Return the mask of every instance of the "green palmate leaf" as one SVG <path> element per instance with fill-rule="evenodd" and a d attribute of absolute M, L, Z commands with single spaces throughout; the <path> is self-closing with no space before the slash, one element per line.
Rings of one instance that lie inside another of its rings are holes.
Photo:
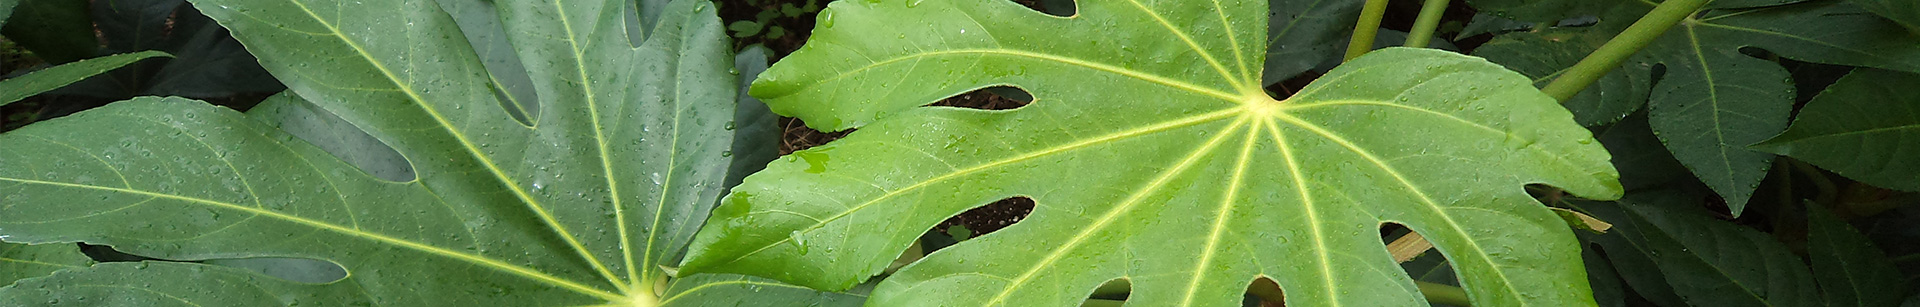
<path fill-rule="evenodd" d="M 1742 53 L 1746 47 L 1801 61 L 1920 72 L 1920 37 L 1844 1 L 1825 0 L 1748 9 L 1708 9 L 1682 21 L 1619 70 L 1602 82 L 1568 103 L 1582 119 L 1614 119 L 1631 112 L 1640 105 L 1640 93 L 1613 94 L 1647 87 L 1645 83 L 1619 86 L 1633 80 L 1651 80 L 1657 66 L 1662 73 L 1646 99 L 1652 128 L 1675 157 L 1726 200 L 1735 215 L 1740 214 L 1775 156 L 1746 148 L 1785 130 L 1795 91 L 1787 71 L 1775 63 Z M 1539 33 L 1516 33 L 1498 41 L 1518 42 L 1486 53 L 1491 59 L 1537 78 L 1548 79 L 1572 63 L 1566 55 L 1581 52 L 1576 47 L 1547 43 L 1556 39 L 1580 42 L 1591 49 L 1653 7 L 1651 3 L 1626 0 L 1614 0 L 1609 8 L 1599 12 L 1600 23 L 1589 27 L 1559 28 Z M 1777 1 L 1732 2 L 1715 1 L 1709 8 L 1743 7 L 1781 3 Z"/>
<path fill-rule="evenodd" d="M 1263 85 L 1274 84 L 1309 70 L 1326 61 L 1336 59 L 1343 55 L 1345 44 L 1358 17 L 1362 1 L 1316 0 L 1269 0 L 1270 17 L 1268 21 L 1265 65 L 1261 77 Z"/>
<path fill-rule="evenodd" d="M 10 79 L 0 80 L 0 105 L 5 105 L 35 95 L 62 87 L 121 67 L 145 59 L 157 57 L 172 57 L 168 53 L 156 51 L 147 51 L 107 56 L 59 65 Z"/>
<path fill-rule="evenodd" d="M 815 288 L 843 289 L 876 274 L 939 220 L 1014 195 L 1031 197 L 1038 205 L 1020 224 L 940 250 L 890 276 L 877 287 L 870 305 L 1071 305 L 1107 281 L 1123 277 L 1131 283 L 1130 305 L 1237 305 L 1248 283 L 1263 274 L 1281 284 L 1290 305 L 1412 305 L 1422 301 L 1411 279 L 1394 264 L 1376 232 L 1382 221 L 1401 223 L 1428 237 L 1451 260 L 1476 304 L 1592 305 L 1574 238 L 1562 220 L 1524 194 L 1524 183 L 1554 183 L 1582 195 L 1607 199 L 1621 192 L 1603 149 L 1560 108 L 1519 75 L 1482 60 L 1433 49 L 1386 49 L 1342 66 L 1291 98 L 1279 102 L 1260 90 L 1260 35 L 1266 1 L 1177 2 L 1081 1 L 1075 18 L 1052 17 L 1005 1 L 850 1 L 831 4 L 808 44 L 757 79 L 752 94 L 824 131 L 860 127 L 845 139 L 787 156 L 745 181 L 709 219 L 681 271 L 758 274 Z M 917 107 L 959 93 L 1000 83 L 1028 90 L 1038 100 L 1011 112 Z"/>
<path fill-rule="evenodd" d="M 1811 207 L 1809 211 L 1808 252 L 1815 280 L 1822 286 L 1827 305 L 1831 307 L 1854 306 L 1898 306 L 1911 289 L 1907 287 L 1897 267 L 1864 236 L 1823 208 Z"/>
<path fill-rule="evenodd" d="M 1616 242 L 1600 241 L 1619 268 L 1638 267 L 1622 274 L 1635 291 L 1664 306 L 1821 306 L 1813 278 L 1800 258 L 1789 252 L 1784 245 L 1763 233 L 1709 217 L 1705 210 L 1698 209 L 1698 194 L 1667 191 L 1651 191 L 1631 195 L 1619 202 L 1582 205 L 1599 218 L 1614 223 L 1615 227 L 1607 236 L 1617 236 Z M 1672 302 L 1667 293 L 1677 294 L 1686 303 Z M 1635 281 L 1650 276 L 1664 277 L 1657 281 Z M 1640 255 L 1652 263 L 1633 263 Z"/>
<path fill-rule="evenodd" d="M 1883 187 L 1920 192 L 1920 159 L 1914 159 L 1914 153 L 1920 151 L 1920 95 L 1911 87 L 1920 83 L 1920 74 L 1872 69 L 1858 69 L 1831 86 L 1804 107 L 1790 129 L 1776 137 L 1753 147 L 1765 151 L 1790 156 L 1817 165 L 1853 179 Z"/>
<path fill-rule="evenodd" d="M 273 273 L 255 275 L 234 260 L 209 261 L 237 267 L 165 262 L 104 264 L 27 280 L 0 290 L 0 305 L 12 306 L 70 302 L 140 306 L 183 303 L 210 306 L 301 305 L 344 306 L 365 305 L 422 306 L 734 305 L 733 299 L 790 304 L 856 304 L 859 296 L 820 293 L 742 276 L 711 275 L 665 278 L 700 220 L 716 201 L 731 162 L 736 86 L 726 40 L 710 2 L 681 0 L 663 8 L 653 34 L 635 48 L 626 32 L 626 0 L 561 6 L 529 1 L 497 1 L 500 25 L 537 94 L 536 111 L 521 112 L 455 21 L 488 14 L 449 16 L 435 1 L 204 1 L 195 3 L 234 32 L 291 89 L 249 116 L 181 98 L 142 98 L 23 128 L 0 138 L 0 236 L 23 243 L 84 242 L 109 245 L 132 254 L 165 259 L 288 259 L 331 263 L 348 272 L 342 279 L 320 283 Z"/>
<path fill-rule="evenodd" d="M 59 270 L 81 268 L 94 262 L 83 254 L 75 244 L 51 244 L 35 245 L 0 243 L 0 286 L 11 284 L 16 281 L 22 279 L 45 276 Z"/>

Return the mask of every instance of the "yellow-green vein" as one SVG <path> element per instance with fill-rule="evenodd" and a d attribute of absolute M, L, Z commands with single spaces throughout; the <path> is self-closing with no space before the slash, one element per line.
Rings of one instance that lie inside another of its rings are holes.
<path fill-rule="evenodd" d="M 1259 129 L 1249 127 L 1241 149 L 1232 171 L 1226 190 L 1216 210 L 1214 220 L 1204 246 L 1201 250 L 1202 254 L 1192 270 L 1194 275 L 1190 281 L 1182 302 L 1178 305 L 1185 306 L 1191 305 L 1199 288 L 1207 273 L 1213 271 L 1206 268 L 1211 264 L 1217 250 L 1219 242 L 1231 220 L 1231 213 L 1243 181 L 1257 138 Z"/>
<path fill-rule="evenodd" d="M 1158 23 L 1174 35 L 1185 43 L 1194 51 L 1198 54 L 1230 84 L 1237 85 L 1247 84 L 1233 75 L 1205 48 L 1201 46 L 1182 29 L 1174 25 L 1156 12 L 1142 4 L 1137 0 L 1128 0 L 1128 2 L 1134 5 L 1141 12 L 1151 17 Z M 1223 29 L 1230 32 L 1233 27 L 1227 27 Z"/>
<path fill-rule="evenodd" d="M 1015 289 L 1020 288 L 1043 269 L 1050 266 L 1097 232 L 1103 230 L 1121 216 L 1131 212 L 1133 207 L 1138 205 L 1148 196 L 1158 191 L 1175 177 L 1199 162 L 1205 156 L 1221 144 L 1236 130 L 1250 126 L 1248 117 L 1239 117 L 1226 128 L 1219 132 L 1194 151 L 1187 154 L 1172 168 L 1165 170 L 1144 186 L 1105 212 L 1090 225 L 1086 226 L 1063 243 L 1054 248 L 1047 256 L 1034 263 L 1022 274 L 1012 279 L 993 297 L 982 306 L 996 306 L 1009 297 Z"/>
<path fill-rule="evenodd" d="M 1295 126 L 1312 132 L 1353 152 L 1388 174 L 1398 183 L 1405 187 L 1411 193 L 1436 216 L 1445 222 L 1447 230 L 1462 237 L 1469 237 L 1462 228 L 1461 224 L 1443 210 L 1440 205 L 1410 180 L 1377 156 L 1335 133 L 1319 126 L 1280 112 L 1276 118 Z M 1462 257 L 1481 261 L 1490 268 L 1500 267 L 1487 257 L 1487 252 L 1476 240 L 1462 240 L 1472 251 L 1471 255 L 1480 257 Z M 1495 270 L 1493 275 L 1509 293 L 1522 293 L 1505 274 Z M 1457 261 L 1466 259 L 1453 259 Z"/>
<path fill-rule="evenodd" d="M 426 101 L 419 93 L 381 62 L 375 59 L 373 55 L 357 43 L 350 39 L 336 26 L 322 18 L 298 0 L 288 0 L 316 21 L 333 32 L 335 37 L 358 53 L 390 80 L 418 106 L 430 116 L 487 169 L 524 203 L 528 205 L 544 223 L 548 225 L 585 260 L 598 265 L 598 260 L 573 236 L 536 200 L 519 184 L 498 167 L 498 163 L 494 161 L 462 133 L 456 130 L 451 122 L 434 108 L 426 105 Z M 613 277 L 602 264 L 593 267 L 607 277 Z M 624 289 L 623 282 L 611 278 L 608 280 L 618 287 Z"/>
<path fill-rule="evenodd" d="M 451 258 L 521 276 L 536 281 L 560 287 L 579 293 L 611 300 L 624 299 L 624 296 L 593 288 L 531 269 L 476 255 L 457 252 L 426 244 L 387 236 L 376 233 L 360 231 L 341 226 L 273 211 L 212 200 L 185 196 L 129 189 L 25 179 L 0 177 L 0 181 L 114 192 L 160 198 L 207 205 L 244 212 L 323 229 L 344 235 L 392 244 L 414 250 Z"/>
<path fill-rule="evenodd" d="M 1314 245 L 1312 249 L 1318 258 L 1315 262 L 1320 272 L 1317 274 L 1322 280 L 1321 288 L 1325 290 L 1323 294 L 1335 306 L 1341 306 L 1340 297 L 1333 291 L 1338 288 L 1333 279 L 1333 270 L 1331 266 L 1330 250 L 1327 246 L 1322 222 L 1310 189 L 1307 186 L 1305 177 L 1298 163 L 1298 159 L 1293 156 L 1291 148 L 1278 125 L 1270 118 L 1262 120 L 1262 125 L 1270 133 L 1282 155 L 1284 161 L 1299 197 L 1303 215 L 1306 219 L 1309 227 L 1309 235 Z"/>
<path fill-rule="evenodd" d="M 1188 126 L 1241 114 L 1244 108 L 1234 108 L 1225 110 L 1178 119 L 1155 125 L 1118 132 L 1066 145 L 1049 148 L 1024 155 L 995 161 L 956 171 L 942 175 L 904 187 L 887 192 L 874 198 L 851 207 L 844 211 L 823 219 L 819 222 L 794 232 L 795 234 L 767 244 L 756 250 L 735 257 L 727 263 L 733 262 L 764 251 L 780 244 L 792 241 L 795 235 L 824 226 L 825 224 L 906 192 L 929 186 L 935 183 L 982 171 L 1037 158 L 1083 148 L 1102 143 Z"/>
<path fill-rule="evenodd" d="M 604 177 L 607 181 L 612 208 L 615 215 L 616 225 L 628 273 L 629 282 L 623 282 L 610 271 L 597 257 L 592 255 L 582 244 L 578 243 L 560 223 L 550 225 L 561 235 L 567 237 L 569 241 L 595 269 L 624 291 L 630 292 L 640 281 L 633 260 L 623 203 L 617 178 L 613 171 L 608 144 L 600 118 L 596 93 L 591 86 L 592 81 L 588 76 L 584 52 L 578 42 L 578 36 L 573 29 L 566 8 L 557 1 L 552 3 L 563 30 L 577 75 L 584 102 L 587 106 L 596 147 Z"/>

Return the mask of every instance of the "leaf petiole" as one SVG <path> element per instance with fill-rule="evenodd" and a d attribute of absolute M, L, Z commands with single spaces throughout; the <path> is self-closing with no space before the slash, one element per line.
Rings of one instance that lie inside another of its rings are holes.
<path fill-rule="evenodd" d="M 1404 46 L 1418 48 L 1424 48 L 1428 46 L 1449 4 L 1449 0 L 1425 0 L 1422 8 L 1410 31 Z"/>
<path fill-rule="evenodd" d="M 1626 29 L 1570 68 L 1561 76 L 1542 89 L 1545 93 L 1564 103 L 1602 77 L 1621 65 L 1624 61 L 1647 46 L 1669 29 L 1691 15 L 1711 0 L 1670 0 L 1662 3 Z"/>
<path fill-rule="evenodd" d="M 1344 61 L 1348 61 L 1357 58 L 1373 49 L 1373 43 L 1387 6 L 1387 0 L 1367 0 L 1363 6 L 1359 20 L 1354 29 Z"/>

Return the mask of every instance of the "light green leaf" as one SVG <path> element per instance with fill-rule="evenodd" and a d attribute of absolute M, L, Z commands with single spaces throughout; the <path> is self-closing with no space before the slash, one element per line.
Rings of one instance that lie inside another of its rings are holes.
<path fill-rule="evenodd" d="M 1708 216 L 1700 207 L 1698 194 L 1663 191 L 1651 191 L 1631 195 L 1618 202 L 1582 206 L 1603 220 L 1614 222 L 1615 228 L 1610 233 L 1617 233 L 1631 245 L 1602 243 L 1610 255 L 1646 255 L 1657 268 L 1657 272 L 1630 272 L 1623 274 L 1638 293 L 1661 293 L 1667 290 L 1647 288 L 1650 284 L 1635 284 L 1633 275 L 1646 273 L 1663 277 L 1670 290 L 1692 306 L 1822 306 L 1812 277 L 1800 258 L 1787 250 L 1786 246 L 1766 234 Z M 1630 267 L 1616 259 L 1617 267 Z M 1680 306 L 1668 302 L 1662 306 Z"/>
<path fill-rule="evenodd" d="M 0 105 L 5 105 L 35 95 L 71 84 L 95 75 L 101 74 L 141 60 L 157 57 L 172 57 L 168 53 L 156 51 L 139 52 L 114 55 L 84 60 L 52 67 L 7 80 L 0 80 Z"/>
<path fill-rule="evenodd" d="M 1652 80 L 1653 67 L 1664 67 L 1660 81 L 1652 86 L 1648 104 L 1651 126 L 1675 157 L 1726 200 L 1734 215 L 1742 213 L 1750 196 L 1771 165 L 1773 155 L 1746 148 L 1785 130 L 1795 91 L 1787 71 L 1776 63 L 1743 54 L 1741 48 L 1753 48 L 1797 60 L 1819 63 L 1872 67 L 1920 72 L 1920 37 L 1908 33 L 1894 23 L 1872 15 L 1844 1 L 1826 0 L 1748 9 L 1710 9 L 1680 23 L 1629 62 L 1620 73 L 1647 73 L 1631 79 Z M 1586 42 L 1605 41 L 1653 6 L 1649 3 L 1627 0 L 1612 0 L 1613 5 L 1594 26 L 1553 30 L 1553 35 L 1572 35 Z M 1593 101 L 1576 99 L 1568 105 L 1598 104 L 1612 107 L 1593 109 L 1610 111 L 1579 115 L 1583 118 L 1614 118 L 1637 105 L 1637 94 Z M 1538 72 L 1549 71 L 1542 63 L 1570 63 L 1565 58 L 1543 61 L 1524 57 L 1490 56 L 1494 61 L 1513 66 L 1535 78 L 1552 78 Z M 1562 54 L 1569 47 L 1552 44 L 1529 44 L 1502 51 L 1506 54 Z M 1617 92 L 1630 87 L 1601 85 L 1587 90 Z M 1541 34 L 1515 33 L 1513 40 L 1524 40 Z M 1581 93 L 1585 96 L 1608 95 L 1604 93 Z M 1576 114 L 1589 109 L 1575 107 Z M 1631 88 L 1646 88 L 1643 83 Z"/>
<path fill-rule="evenodd" d="M 693 231 L 717 199 L 731 161 L 736 84 L 723 30 L 709 1 L 676 1 L 664 9 L 654 35 L 637 48 L 628 41 L 626 0 L 560 5 L 531 1 L 498 1 L 499 22 L 539 98 L 532 127 L 515 118 L 512 106 L 456 20 L 485 14 L 450 16 L 434 1 L 305 1 L 205 0 L 194 3 L 235 33 L 291 90 L 251 116 L 181 98 L 141 98 L 26 127 L 0 137 L 0 235 L 24 243 L 88 242 L 139 255 L 167 259 L 311 259 L 334 263 L 350 273 L 339 281 L 315 285 L 253 273 L 244 268 L 169 262 L 117 263 L 65 271 L 0 289 L 0 305 L 36 305 L 54 301 L 136 306 L 189 303 L 210 306 L 308 305 L 503 306 L 656 305 L 668 297 L 698 292 L 671 305 L 732 305 L 703 297 L 722 297 L 802 304 L 857 302 L 860 297 L 807 291 L 762 292 L 739 276 L 696 276 L 668 280 L 666 266 L 677 262 Z"/>
<path fill-rule="evenodd" d="M 1897 306 L 1911 290 L 1906 284 L 1898 269 L 1881 250 L 1875 247 L 1869 239 L 1823 208 L 1811 205 L 1807 210 L 1809 219 L 1807 246 L 1815 280 L 1822 286 L 1828 307 L 1847 307 Z"/>
<path fill-rule="evenodd" d="M 45 276 L 59 270 L 83 268 L 94 262 L 82 253 L 76 244 L 53 244 L 31 245 L 0 242 L 0 286 L 8 285 L 22 279 Z"/>
<path fill-rule="evenodd" d="M 1753 147 L 1760 150 L 1794 157 L 1856 180 L 1882 187 L 1920 192 L 1920 161 L 1913 158 L 1920 149 L 1920 118 L 1920 93 L 1913 91 L 1913 86 L 1920 83 L 1920 74 L 1866 68 L 1856 70 L 1832 85 L 1804 107 L 1790 129 L 1776 137 Z"/>
<path fill-rule="evenodd" d="M 1126 277 L 1134 289 L 1127 302 L 1144 306 L 1237 305 L 1249 281 L 1264 274 L 1280 283 L 1292 305 L 1416 305 L 1422 300 L 1411 279 L 1391 260 L 1376 231 L 1383 220 L 1405 224 L 1429 238 L 1452 260 L 1473 300 L 1486 304 L 1592 305 L 1574 238 L 1565 223 L 1522 191 L 1525 183 L 1549 183 L 1589 197 L 1616 197 L 1621 191 L 1603 149 L 1560 108 L 1519 75 L 1482 60 L 1444 51 L 1400 48 L 1382 50 L 1342 66 L 1285 102 L 1269 97 L 1260 89 L 1261 49 L 1265 1 L 1181 2 L 1081 1 L 1075 18 L 1048 16 L 1006 1 L 850 1 L 832 3 L 808 44 L 757 79 L 752 92 L 780 111 L 827 130 L 861 128 L 844 139 L 782 158 L 735 189 L 704 227 L 681 271 L 756 274 L 821 289 L 843 289 L 876 274 L 927 230 L 949 216 L 1005 198 L 1026 195 L 1039 204 L 1020 224 L 943 249 L 894 273 L 877 287 L 870 305 L 983 305 L 1056 306 L 1078 304 L 1098 285 Z M 1023 88 L 1038 99 L 1010 112 L 918 106 L 977 88 L 1002 84 Z"/>

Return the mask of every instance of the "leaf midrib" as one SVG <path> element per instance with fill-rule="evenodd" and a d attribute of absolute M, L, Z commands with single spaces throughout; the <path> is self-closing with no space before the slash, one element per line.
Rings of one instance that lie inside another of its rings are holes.
<path fill-rule="evenodd" d="M 1070 144 L 1046 149 L 1023 155 L 982 164 L 952 172 L 890 191 L 865 202 L 851 207 L 827 218 L 818 218 L 802 215 L 818 222 L 794 232 L 797 234 L 819 228 L 832 221 L 839 219 L 890 198 L 943 181 L 983 171 L 1010 164 L 1085 148 L 1107 142 L 1152 134 L 1157 132 L 1206 123 L 1242 113 L 1242 108 L 1233 108 L 1169 121 L 1159 124 L 1105 135 Z M 789 235 L 777 241 L 771 242 L 753 251 L 737 256 L 724 263 L 733 263 L 785 243 L 792 241 L 795 235 Z"/>
<path fill-rule="evenodd" d="M 388 243 L 397 246 L 452 258 L 492 268 L 564 288 L 583 294 L 591 295 L 611 300 L 625 300 L 624 296 L 603 291 L 528 268 L 506 263 L 494 259 L 449 250 L 435 246 L 387 236 L 377 233 L 367 232 L 269 210 L 202 198 L 128 188 L 120 188 L 16 178 L 0 177 L 0 181 L 121 193 L 145 196 L 157 199 L 167 199 L 201 204 L 263 216 L 310 226 L 350 236 Z"/>

